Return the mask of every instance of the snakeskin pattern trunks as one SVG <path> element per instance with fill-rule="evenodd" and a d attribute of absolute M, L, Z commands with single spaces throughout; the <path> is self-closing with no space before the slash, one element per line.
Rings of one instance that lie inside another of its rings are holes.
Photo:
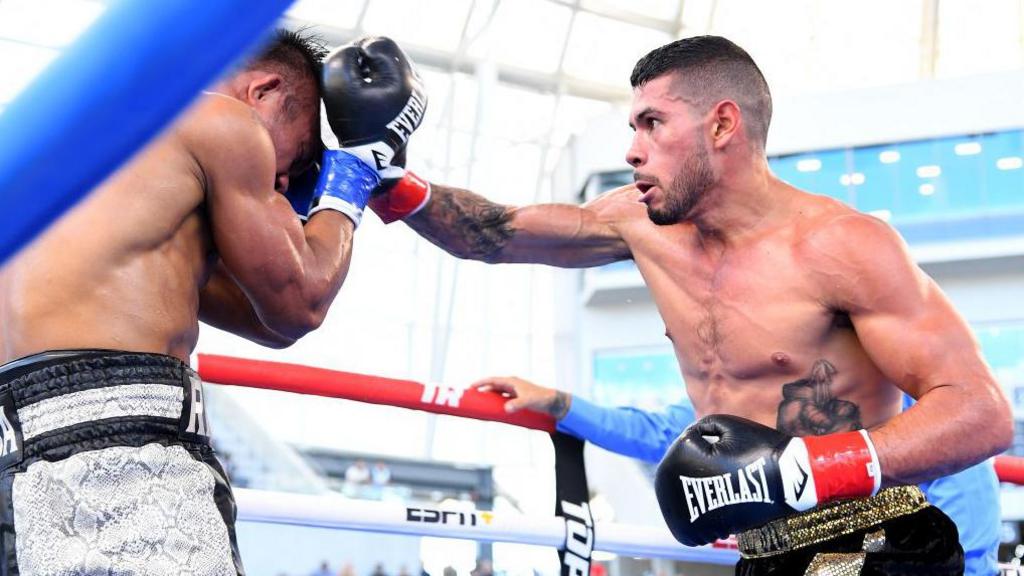
<path fill-rule="evenodd" d="M 955 524 L 937 508 L 928 503 L 922 491 L 916 485 L 886 488 L 871 498 L 837 501 L 736 535 L 742 558 L 735 569 L 738 576 L 784 575 L 845 576 L 914 575 L 945 576 L 963 575 L 964 557 Z"/>
<path fill-rule="evenodd" d="M 243 575 L 234 529 L 236 510 L 229 482 L 210 445 L 200 379 L 186 364 L 170 356 L 102 350 L 70 350 L 39 353 L 0 366 L 0 574 L 13 575 L 123 574 L 128 575 Z"/>

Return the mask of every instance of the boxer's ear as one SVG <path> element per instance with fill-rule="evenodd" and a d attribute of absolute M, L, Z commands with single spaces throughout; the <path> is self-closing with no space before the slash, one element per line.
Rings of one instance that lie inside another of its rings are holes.
<path fill-rule="evenodd" d="M 246 88 L 246 96 L 250 103 L 254 103 L 263 101 L 276 94 L 283 86 L 283 78 L 279 73 L 258 71 L 253 73 Z"/>
<path fill-rule="evenodd" d="M 714 148 L 720 150 L 725 148 L 742 128 L 742 112 L 738 105 L 730 100 L 724 100 L 717 103 L 712 110 L 710 137 Z"/>

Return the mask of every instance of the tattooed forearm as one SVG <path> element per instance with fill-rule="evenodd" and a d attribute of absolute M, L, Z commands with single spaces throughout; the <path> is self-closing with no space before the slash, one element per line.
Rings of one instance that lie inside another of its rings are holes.
<path fill-rule="evenodd" d="M 494 203 L 467 190 L 432 184 L 431 200 L 421 211 L 406 220 L 409 226 L 436 245 L 457 257 L 492 262 L 499 260 L 501 252 L 516 230 L 511 226 L 512 208 Z"/>
<path fill-rule="evenodd" d="M 862 427 L 858 405 L 832 396 L 832 383 L 837 371 L 833 365 L 825 359 L 816 361 L 808 378 L 785 384 L 783 388 L 783 400 L 779 407 L 776 428 L 780 431 L 795 436 L 823 435 L 835 432 L 856 430 Z"/>
<path fill-rule="evenodd" d="M 557 420 L 562 419 L 567 413 L 569 409 L 571 401 L 571 397 L 568 393 L 561 391 L 557 391 L 554 398 L 548 407 L 547 413 Z"/>

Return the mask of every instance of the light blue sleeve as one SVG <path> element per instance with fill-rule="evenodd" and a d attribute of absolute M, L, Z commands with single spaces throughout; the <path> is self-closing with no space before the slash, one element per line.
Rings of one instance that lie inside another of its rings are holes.
<path fill-rule="evenodd" d="M 999 487 L 992 460 L 990 459 L 955 474 L 938 478 L 920 485 L 930 503 L 942 510 L 957 526 L 960 541 L 965 553 L 965 576 L 991 576 L 997 573 L 997 553 L 1000 540 L 999 533 L 1001 519 Z M 914 401 L 905 395 L 904 407 L 908 408 Z"/>
<path fill-rule="evenodd" d="M 957 526 L 966 561 L 966 576 L 991 576 L 997 572 L 996 557 L 999 542 L 1000 510 L 998 482 L 990 459 L 958 473 L 931 481 L 921 485 L 929 501 L 952 519 Z M 659 461 L 667 449 L 683 430 L 695 420 L 694 409 L 687 404 L 674 404 L 659 414 L 626 407 L 606 408 L 574 396 L 567 414 L 557 425 L 558 429 L 614 452 L 652 462 Z M 911 399 L 905 406 L 913 404 Z"/>
<path fill-rule="evenodd" d="M 614 452 L 651 462 L 658 462 L 671 444 L 695 418 L 693 407 L 686 404 L 673 404 L 663 412 L 649 412 L 627 407 L 606 408 L 600 406 L 574 395 L 568 413 L 558 422 L 557 429 Z"/>

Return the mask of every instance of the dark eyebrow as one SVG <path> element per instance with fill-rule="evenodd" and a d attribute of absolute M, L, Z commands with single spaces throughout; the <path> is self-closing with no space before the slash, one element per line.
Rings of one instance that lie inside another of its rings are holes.
<path fill-rule="evenodd" d="M 630 121 L 629 124 L 630 128 L 635 129 L 635 124 L 641 124 L 645 119 L 653 114 L 656 114 L 657 112 L 653 107 L 648 106 L 635 115 L 635 119 Z"/>

